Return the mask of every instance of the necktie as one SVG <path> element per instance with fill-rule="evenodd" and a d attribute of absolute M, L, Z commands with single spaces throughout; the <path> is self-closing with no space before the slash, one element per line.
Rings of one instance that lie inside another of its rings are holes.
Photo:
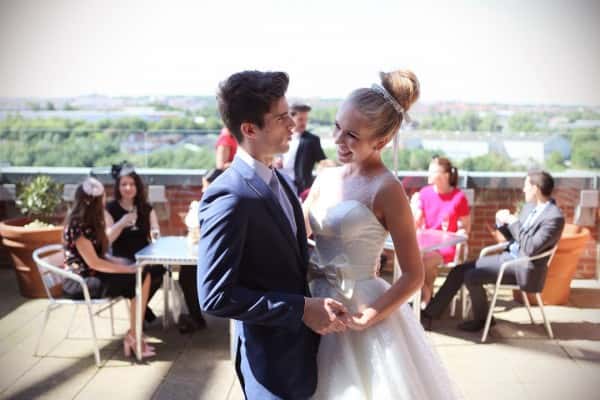
<path fill-rule="evenodd" d="M 283 189 L 282 189 L 276 174 L 274 172 L 269 182 L 269 186 L 279 203 L 285 215 L 289 222 L 293 235 L 296 236 L 297 232 L 297 227 L 295 221 L 293 209 L 291 204 L 288 198 L 285 194 Z"/>
<path fill-rule="evenodd" d="M 536 206 L 530 213 L 524 222 L 522 228 L 524 229 L 529 227 L 533 222 L 535 218 L 536 214 L 538 210 Z"/>

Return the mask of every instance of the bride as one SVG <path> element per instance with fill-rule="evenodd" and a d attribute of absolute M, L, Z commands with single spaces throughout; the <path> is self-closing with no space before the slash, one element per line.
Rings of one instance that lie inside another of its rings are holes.
<path fill-rule="evenodd" d="M 381 74 L 381 85 L 356 90 L 343 102 L 336 116 L 334 134 L 338 159 L 344 166 L 323 170 L 316 180 L 304 205 L 308 234 L 312 231 L 316 243 L 310 266 L 311 292 L 314 297 L 332 297 L 344 302 L 351 315 L 346 319 L 347 331 L 322 337 L 318 357 L 318 385 L 314 399 L 453 399 L 457 397 L 446 370 L 429 344 L 422 328 L 406 303 L 423 284 L 424 274 L 408 200 L 402 185 L 385 166 L 381 157 L 382 150 L 394 136 L 407 116 L 406 112 L 419 96 L 419 83 L 412 71 L 401 70 Z M 376 266 L 389 232 L 403 275 L 391 286 L 376 275 Z"/>

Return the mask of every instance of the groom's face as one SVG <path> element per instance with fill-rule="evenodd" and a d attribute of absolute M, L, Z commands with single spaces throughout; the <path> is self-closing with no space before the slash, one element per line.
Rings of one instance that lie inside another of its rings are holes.
<path fill-rule="evenodd" d="M 256 143 L 260 148 L 262 154 L 272 156 L 276 154 L 288 152 L 289 147 L 289 143 L 295 123 L 290 115 L 287 100 L 283 97 L 272 103 L 270 110 L 264 117 L 263 127 L 258 129 L 256 137 Z"/>

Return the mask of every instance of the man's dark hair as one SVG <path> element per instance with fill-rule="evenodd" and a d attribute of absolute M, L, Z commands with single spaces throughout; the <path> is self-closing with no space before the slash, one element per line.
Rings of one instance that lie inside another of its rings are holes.
<path fill-rule="evenodd" d="M 293 117 L 294 116 L 298 113 L 303 112 L 310 112 L 312 108 L 307 104 L 306 103 L 294 102 L 290 107 L 290 113 Z"/>
<path fill-rule="evenodd" d="M 548 172 L 538 170 L 528 171 L 528 175 L 531 184 L 537 187 L 541 192 L 544 197 L 549 197 L 552 193 L 554 186 L 554 181 L 552 177 Z"/>
<path fill-rule="evenodd" d="M 240 144 L 244 140 L 239 126 L 245 122 L 256 124 L 261 129 L 264 125 L 264 117 L 269 111 L 273 103 L 284 96 L 289 84 L 289 76 L 283 72 L 244 71 L 232 75 L 219 85 L 217 96 L 218 108 L 224 123 Z"/>

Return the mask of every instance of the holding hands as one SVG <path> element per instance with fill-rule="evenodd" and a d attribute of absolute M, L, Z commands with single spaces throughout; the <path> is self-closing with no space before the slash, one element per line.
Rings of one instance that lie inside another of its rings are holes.
<path fill-rule="evenodd" d="M 348 312 L 344 305 L 334 299 L 328 298 L 311 298 L 307 297 L 305 300 L 303 322 L 313 331 L 321 335 L 337 332 L 343 332 L 346 328 L 346 322 L 348 318 Z"/>
<path fill-rule="evenodd" d="M 351 315 L 342 303 L 330 298 L 306 298 L 305 303 L 303 321 L 310 329 L 321 335 L 342 332 L 348 329 L 359 331 L 364 330 L 372 325 L 378 312 L 374 309 L 369 307 L 358 313 Z"/>

